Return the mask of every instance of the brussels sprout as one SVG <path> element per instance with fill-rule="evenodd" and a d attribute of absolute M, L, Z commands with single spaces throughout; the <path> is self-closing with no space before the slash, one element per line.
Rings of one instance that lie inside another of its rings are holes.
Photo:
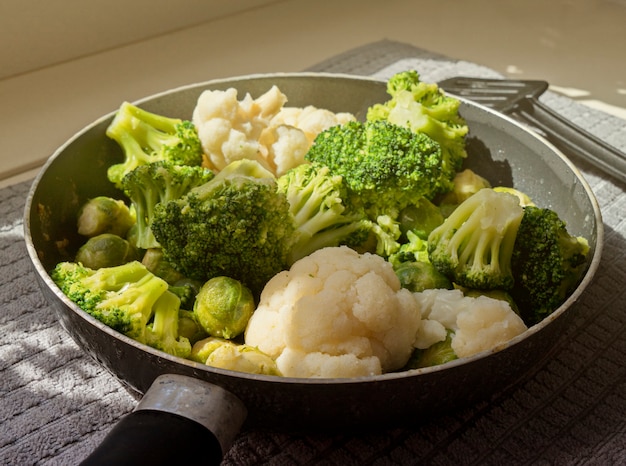
<path fill-rule="evenodd" d="M 401 283 L 402 287 L 414 292 L 420 292 L 426 289 L 452 289 L 452 284 L 449 279 L 436 269 L 431 263 L 427 262 L 414 261 L 412 262 L 405 262 L 398 265 L 394 269 Z"/>
<path fill-rule="evenodd" d="M 454 185 L 453 190 L 443 196 L 439 205 L 442 213 L 444 217 L 448 217 L 453 210 L 461 203 L 477 192 L 481 189 L 491 187 L 490 182 L 470 169 L 465 169 L 456 174 L 454 181 Z"/>
<path fill-rule="evenodd" d="M 425 198 L 421 198 L 418 204 L 408 206 L 401 211 L 399 217 L 399 225 L 401 233 L 406 237 L 407 232 L 411 231 L 422 239 L 427 239 L 431 231 L 443 223 L 444 218 L 439 208 L 431 202 Z"/>
<path fill-rule="evenodd" d="M 232 343 L 226 340 L 220 338 L 212 337 L 206 337 L 202 339 L 195 342 L 192 347 L 191 354 L 189 358 L 194 361 L 205 364 L 207 360 L 209 355 L 216 349 L 223 344 L 228 343 Z"/>
<path fill-rule="evenodd" d="M 78 233 L 83 236 L 92 237 L 105 233 L 109 233 L 124 237 L 132 226 L 136 223 L 136 219 L 130 209 L 123 201 L 104 196 L 98 196 L 87 201 L 81 208 L 79 212 L 77 221 Z"/>
<path fill-rule="evenodd" d="M 80 247 L 76 254 L 75 261 L 80 263 L 87 268 L 96 269 L 108 267 L 118 266 L 139 258 L 138 251 L 130 243 L 123 238 L 117 235 L 108 233 L 104 233 L 88 239 L 87 242 Z"/>
<path fill-rule="evenodd" d="M 161 278 L 171 285 L 180 280 L 184 279 L 184 275 L 175 269 L 172 264 L 166 261 L 163 256 L 163 252 L 161 248 L 151 248 L 146 250 L 141 262 L 149 271 Z"/>
<path fill-rule="evenodd" d="M 244 344 L 236 344 L 230 341 L 212 337 L 209 337 L 194 344 L 191 355 L 191 359 L 214 367 L 248 373 L 280 376 L 281 374 L 274 360 L 268 355 L 264 353 L 257 348 Z"/>
<path fill-rule="evenodd" d="M 425 349 L 415 349 L 409 361 L 405 367 L 405 369 L 412 369 L 435 366 L 449 362 L 458 358 L 451 346 L 452 340 L 454 333 L 448 330 L 445 340 L 436 343 Z"/>
<path fill-rule="evenodd" d="M 194 312 L 183 309 L 179 309 L 178 322 L 178 330 L 179 336 L 187 338 L 192 345 L 208 336 L 207 334 L 199 323 Z"/>
<path fill-rule="evenodd" d="M 193 309 L 201 325 L 209 335 L 229 339 L 233 338 L 243 333 L 250 318 L 255 309 L 254 299 L 251 291 L 238 280 L 227 277 L 215 277 L 206 282 L 197 294 Z"/>

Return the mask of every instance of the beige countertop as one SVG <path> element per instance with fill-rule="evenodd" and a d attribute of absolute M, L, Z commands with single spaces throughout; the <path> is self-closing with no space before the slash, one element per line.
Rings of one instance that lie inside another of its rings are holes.
<path fill-rule="evenodd" d="M 114 8 L 103 16 L 108 23 L 95 22 L 66 34 L 72 24 L 55 25 L 43 16 L 47 28 L 38 28 L 32 15 L 22 30 L 14 14 L 31 3 L 8 1 L 0 10 L 14 7 L 11 28 L 4 28 L 5 34 L 12 33 L 12 42 L 2 41 L 0 62 L 8 64 L 5 73 L 0 72 L 0 133 L 3 142 L 0 154 L 0 187 L 32 176 L 56 148 L 87 124 L 118 107 L 123 100 L 133 100 L 174 87 L 220 77 L 266 72 L 299 71 L 346 50 L 382 39 L 401 41 L 452 57 L 482 64 L 512 77 L 549 80 L 555 90 L 626 119 L 626 62 L 622 45 L 626 44 L 626 0 L 526 0 L 481 0 L 428 2 L 411 0 L 342 0 L 311 2 L 303 0 L 248 1 L 229 8 L 216 1 L 183 1 L 184 13 L 174 10 L 153 20 L 153 28 L 139 32 L 127 21 L 117 22 Z M 86 11 L 72 10 L 75 22 L 94 15 Z M 67 53 L 54 53 L 50 43 L 59 43 Z M 155 8 L 166 1 L 152 1 Z M 124 2 L 108 2 L 123 8 Z M 68 5 L 85 3 L 66 0 Z M 34 59 L 27 61 L 29 50 Z"/>

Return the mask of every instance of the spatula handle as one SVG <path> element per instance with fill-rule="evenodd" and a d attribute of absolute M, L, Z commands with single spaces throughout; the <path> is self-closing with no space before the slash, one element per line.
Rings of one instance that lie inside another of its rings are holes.
<path fill-rule="evenodd" d="M 590 162 L 600 169 L 626 184 L 626 154 L 572 123 L 536 99 L 527 99 L 520 102 L 515 111 L 516 115 L 529 124 L 539 129 L 545 133 L 549 141 L 559 148 L 567 155 L 574 155 Z"/>

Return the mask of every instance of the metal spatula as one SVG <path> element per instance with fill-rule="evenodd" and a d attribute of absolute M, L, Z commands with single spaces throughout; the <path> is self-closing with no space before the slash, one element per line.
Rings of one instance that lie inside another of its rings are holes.
<path fill-rule="evenodd" d="M 518 80 L 463 77 L 454 77 L 437 83 L 444 91 L 473 101 L 515 118 L 542 132 L 546 138 L 565 153 L 583 158 L 621 181 L 626 183 L 626 154 L 572 123 L 539 101 L 538 97 L 548 89 L 548 83 L 540 80 Z"/>

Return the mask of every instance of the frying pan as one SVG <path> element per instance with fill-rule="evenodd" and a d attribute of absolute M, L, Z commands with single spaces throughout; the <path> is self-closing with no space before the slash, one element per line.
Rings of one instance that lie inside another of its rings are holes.
<path fill-rule="evenodd" d="M 567 223 L 571 233 L 587 237 L 590 247 L 587 272 L 569 299 L 549 317 L 504 345 L 472 357 L 429 368 L 350 379 L 301 379 L 248 374 L 215 368 L 164 354 L 118 333 L 89 316 L 63 295 L 47 274 L 59 261 L 71 259 L 81 242 L 75 227 L 77 210 L 84 201 L 97 195 L 123 196 L 106 179 L 106 167 L 123 159 L 119 147 L 104 134 L 113 116 L 112 112 L 80 131 L 52 155 L 34 181 L 26 203 L 24 224 L 27 249 L 43 292 L 63 326 L 80 347 L 138 396 L 144 395 L 136 410 L 118 425 L 140 426 L 147 432 L 149 448 L 166 458 L 169 450 L 158 451 L 162 429 L 209 437 L 218 461 L 240 428 L 252 427 L 294 431 L 370 429 L 409 425 L 484 399 L 520 380 L 549 354 L 573 314 L 576 302 L 590 283 L 599 264 L 603 241 L 601 214 L 596 199 L 576 167 L 552 145 L 509 118 L 462 98 L 460 111 L 470 125 L 467 166 L 486 177 L 493 185 L 512 185 L 528 193 L 538 204 L 556 210 Z M 385 82 L 345 75 L 311 73 L 242 76 L 196 84 L 161 93 L 136 102 L 147 110 L 188 119 L 202 90 L 235 87 L 241 96 L 248 91 L 255 98 L 275 84 L 289 97 L 288 106 L 313 105 L 335 111 L 348 111 L 363 119 L 370 105 L 388 100 Z M 93 465 L 106 453 L 124 459 L 128 442 L 119 441 L 117 427 L 111 432 L 112 440 L 89 457 Z M 132 449 L 142 449 L 139 440 Z"/>

